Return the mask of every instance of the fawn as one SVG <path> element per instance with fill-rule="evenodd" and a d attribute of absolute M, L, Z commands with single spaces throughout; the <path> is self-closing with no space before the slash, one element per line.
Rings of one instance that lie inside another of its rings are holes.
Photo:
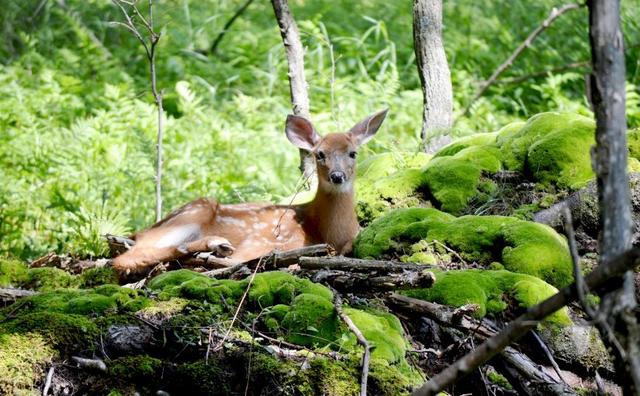
<path fill-rule="evenodd" d="M 227 265 L 242 262 L 262 256 L 275 250 L 284 251 L 318 243 L 328 243 L 340 254 L 346 254 L 350 252 L 359 227 L 355 211 L 354 184 L 357 148 L 371 139 L 377 131 L 386 116 L 388 109 L 369 116 L 353 127 L 346 133 L 332 133 L 321 137 L 309 121 L 303 117 L 291 115 L 287 117 L 285 130 L 288 140 L 297 147 L 309 151 L 314 156 L 318 178 L 318 188 L 315 198 L 309 203 L 298 205 L 280 205 L 265 203 L 221 204 L 211 199 L 200 198 L 176 210 L 150 228 L 133 236 L 136 243 L 131 249 L 114 259 L 113 266 L 123 278 L 143 274 L 160 262 L 170 261 L 194 253 L 211 251 L 223 257 L 220 262 Z"/>

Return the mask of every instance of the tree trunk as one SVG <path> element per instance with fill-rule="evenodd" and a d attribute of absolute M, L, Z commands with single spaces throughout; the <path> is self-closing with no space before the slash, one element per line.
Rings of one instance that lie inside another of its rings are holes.
<path fill-rule="evenodd" d="M 623 39 L 620 27 L 620 0 L 589 0 L 588 4 L 589 10 L 589 26 L 593 68 L 590 78 L 590 89 L 591 99 L 596 119 L 596 137 L 597 145 L 594 151 L 594 162 L 599 192 L 601 232 L 599 239 L 601 256 L 599 261 L 603 263 L 631 248 L 632 229 L 630 195 L 628 186 L 625 103 L 625 71 Z M 625 393 L 640 392 L 640 329 L 636 321 L 634 310 L 637 304 L 635 297 L 635 289 L 632 271 L 628 271 L 620 281 L 621 288 L 605 296 L 601 304 L 601 309 L 610 312 L 603 312 L 610 327 L 598 326 L 605 341 L 611 338 L 611 331 L 622 348 L 612 347 L 617 375 L 622 380 Z"/>
<path fill-rule="evenodd" d="M 308 88 L 305 77 L 304 68 L 304 49 L 301 42 L 299 32 L 286 0 L 271 0 L 277 22 L 280 30 L 285 50 L 288 63 L 288 75 L 290 86 L 290 91 L 293 113 L 310 120 Z M 306 178 L 311 176 L 315 166 L 310 155 L 306 151 L 301 149 L 300 152 L 300 169 Z"/>
<path fill-rule="evenodd" d="M 414 45 L 417 65 L 423 92 L 423 120 L 421 134 L 423 149 L 427 152 L 434 152 L 439 148 L 451 141 L 448 133 L 452 123 L 452 108 L 453 104 L 451 78 L 442 39 L 442 0 L 414 0 L 414 18 L 413 23 Z"/>

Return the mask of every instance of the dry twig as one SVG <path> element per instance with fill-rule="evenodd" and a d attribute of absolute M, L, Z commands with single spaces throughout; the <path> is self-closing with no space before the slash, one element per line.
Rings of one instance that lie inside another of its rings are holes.
<path fill-rule="evenodd" d="M 360 396 L 367 396 L 367 384 L 369 368 L 370 352 L 370 346 L 363 334 L 353 322 L 349 316 L 345 314 L 342 308 L 342 300 L 339 293 L 335 290 L 332 290 L 334 295 L 334 308 L 337 314 L 347 326 L 355 335 L 359 344 L 363 346 L 364 350 L 362 361 L 362 368 L 361 381 Z"/>

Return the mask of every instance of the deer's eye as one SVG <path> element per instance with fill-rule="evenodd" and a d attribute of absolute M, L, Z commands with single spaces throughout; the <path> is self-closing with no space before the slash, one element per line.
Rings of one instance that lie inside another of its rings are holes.
<path fill-rule="evenodd" d="M 324 152 L 320 151 L 319 150 L 316 154 L 318 159 L 320 160 L 324 160 L 326 157 Z"/>
<path fill-rule="evenodd" d="M 353 151 L 352 150 L 349 154 L 349 157 L 353 159 L 355 159 L 357 155 L 357 152 Z"/>

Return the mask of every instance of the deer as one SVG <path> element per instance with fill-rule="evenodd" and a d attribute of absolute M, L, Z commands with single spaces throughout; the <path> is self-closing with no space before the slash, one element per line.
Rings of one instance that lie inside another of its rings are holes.
<path fill-rule="evenodd" d="M 274 251 L 284 251 L 321 243 L 330 245 L 340 255 L 349 254 L 360 227 L 356 216 L 354 182 L 356 174 L 357 149 L 374 137 L 388 113 L 387 109 L 369 116 L 353 126 L 348 132 L 327 134 L 323 137 L 319 135 L 310 121 L 302 116 L 290 115 L 286 118 L 285 131 L 286 137 L 295 146 L 310 153 L 315 163 L 318 182 L 316 194 L 313 200 L 305 204 L 289 205 L 262 203 L 222 204 L 210 198 L 200 198 L 177 209 L 146 230 L 135 234 L 131 237 L 135 242 L 132 248 L 114 259 L 113 265 L 122 280 L 143 276 L 159 263 L 168 262 L 201 252 L 212 252 L 219 257 L 221 266 L 227 266 L 258 258 Z"/>

